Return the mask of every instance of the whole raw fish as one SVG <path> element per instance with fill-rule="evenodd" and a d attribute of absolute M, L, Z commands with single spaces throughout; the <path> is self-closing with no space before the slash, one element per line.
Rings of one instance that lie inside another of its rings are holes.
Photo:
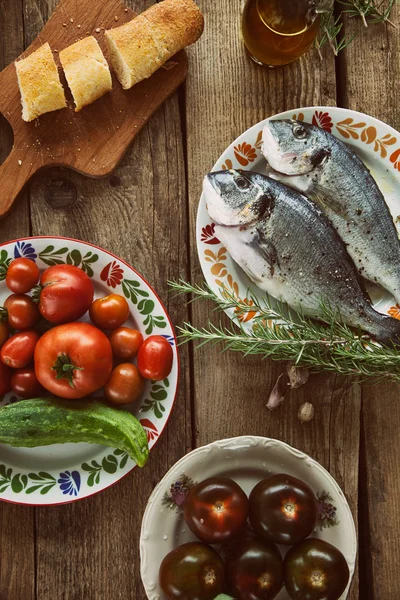
<path fill-rule="evenodd" d="M 381 191 L 366 166 L 350 147 L 323 129 L 300 121 L 284 120 L 271 120 L 265 127 L 263 133 L 263 153 L 272 169 L 289 177 L 276 176 L 280 180 L 309 196 L 320 206 L 347 246 L 348 251 L 361 275 L 365 278 L 380 285 L 387 290 L 400 302 L 400 243 L 393 220 Z"/>
<path fill-rule="evenodd" d="M 233 258 L 257 286 L 272 296 L 309 315 L 322 316 L 321 303 L 323 302 L 340 311 L 341 318 L 349 325 L 365 330 L 382 343 L 399 342 L 400 322 L 373 309 L 363 287 L 361 278 L 350 257 L 343 242 L 327 218 L 312 200 L 279 182 L 263 175 L 247 171 L 230 170 L 211 173 L 205 177 L 203 189 L 209 214 L 216 223 L 215 234 Z"/>

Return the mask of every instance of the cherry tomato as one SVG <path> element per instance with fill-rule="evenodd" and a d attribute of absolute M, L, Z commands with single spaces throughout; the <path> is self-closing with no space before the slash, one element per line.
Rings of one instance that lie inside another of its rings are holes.
<path fill-rule="evenodd" d="M 83 316 L 89 308 L 93 300 L 94 290 L 92 282 L 86 273 L 78 267 L 71 265 L 55 265 L 45 270 L 41 277 L 41 287 L 39 295 L 39 310 L 42 316 L 53 324 L 61 324 L 76 320 Z"/>
<path fill-rule="evenodd" d="M 165 379 L 169 374 L 171 372 L 173 360 L 173 354 L 172 347 L 164 337 L 158 335 L 154 335 L 147 338 L 140 347 L 138 354 L 138 367 L 140 372 L 144 378 L 159 381 Z"/>
<path fill-rule="evenodd" d="M 343 554 L 336 548 L 330 544 L 320 539 L 309 538 L 289 550 L 284 559 L 284 574 L 286 590 L 292 600 L 338 600 L 342 595 L 349 581 L 349 569 Z"/>
<path fill-rule="evenodd" d="M 213 600 L 223 591 L 224 579 L 224 566 L 221 558 L 214 549 L 202 543 L 192 542 L 178 547 L 169 553 L 162 562 L 160 568 L 160 585 L 167 597 L 172 600 L 176 598 L 183 600 Z"/>
<path fill-rule="evenodd" d="M 252 491 L 249 498 L 250 508 L 250 522 L 257 535 L 278 544 L 294 545 L 310 535 L 317 523 L 317 503 L 313 492 L 304 482 L 285 474 L 279 474 L 263 480 Z"/>
<path fill-rule="evenodd" d="M 34 369 L 29 367 L 25 368 L 17 369 L 11 373 L 11 389 L 19 396 L 25 398 L 32 398 L 42 396 L 45 390 L 44 389 L 37 380 Z"/>
<path fill-rule="evenodd" d="M 89 312 L 90 318 L 94 324 L 101 329 L 113 330 L 121 326 L 129 317 L 129 305 L 124 297 L 116 294 L 111 294 L 111 295 L 95 300 L 91 306 Z"/>
<path fill-rule="evenodd" d="M 9 329 L 6 320 L 2 321 L 0 319 L 0 349 L 7 340 L 9 336 Z"/>
<path fill-rule="evenodd" d="M 23 294 L 28 292 L 38 283 L 40 275 L 39 268 L 33 260 L 25 258 L 17 258 L 11 262 L 7 270 L 6 277 L 6 285 L 11 291 L 17 294 Z"/>
<path fill-rule="evenodd" d="M 40 318 L 40 314 L 36 303 L 29 296 L 20 294 L 12 294 L 6 300 L 3 306 L 7 309 L 8 315 L 8 322 L 11 328 L 19 330 L 31 329 L 37 324 Z"/>
<path fill-rule="evenodd" d="M 12 373 L 11 369 L 1 362 L 0 363 L 0 396 L 2 396 L 6 394 L 11 391 L 11 373 Z"/>
<path fill-rule="evenodd" d="M 112 370 L 112 352 L 110 343 L 105 334 L 91 324 L 80 322 L 76 322 L 57 326 L 44 333 L 36 346 L 34 358 L 36 377 L 43 387 L 52 393 L 63 398 L 81 398 L 90 394 L 103 386 L 109 378 Z"/>
<path fill-rule="evenodd" d="M 140 347 L 143 342 L 143 336 L 139 331 L 125 327 L 119 327 L 112 332 L 109 338 L 112 348 L 114 356 L 126 360 L 132 360 L 137 354 Z"/>
<path fill-rule="evenodd" d="M 0 355 L 1 357 L 1 361 L 8 366 L 16 369 L 26 367 L 29 363 L 33 362 L 34 352 L 40 337 L 39 333 L 33 330 L 17 333 L 10 337 L 1 349 Z"/>
<path fill-rule="evenodd" d="M 143 392 L 145 383 L 136 366 L 131 363 L 124 363 L 115 367 L 112 372 L 110 378 L 104 386 L 104 392 L 106 399 L 113 403 L 113 404 L 122 405 L 128 404 L 138 399 Z"/>
<path fill-rule="evenodd" d="M 212 477 L 192 487 L 187 495 L 184 506 L 184 518 L 189 528 L 201 541 L 212 544 L 224 542 L 232 538 L 244 529 L 248 515 L 248 498 L 244 492 L 237 483 L 230 479 L 221 477 Z"/>
<path fill-rule="evenodd" d="M 229 551 L 226 564 L 227 578 L 229 589 L 235 597 L 244 600 L 271 600 L 275 598 L 283 586 L 283 561 L 277 546 L 270 542 L 252 538 L 241 540 Z"/>

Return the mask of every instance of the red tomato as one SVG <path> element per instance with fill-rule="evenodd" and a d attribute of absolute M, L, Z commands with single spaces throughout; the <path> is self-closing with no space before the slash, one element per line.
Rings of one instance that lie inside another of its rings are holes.
<path fill-rule="evenodd" d="M 34 353 L 36 345 L 40 337 L 39 333 L 33 330 L 17 333 L 10 337 L 1 349 L 0 355 L 1 357 L 1 361 L 8 366 L 16 369 L 25 367 L 33 361 Z"/>
<path fill-rule="evenodd" d="M 34 369 L 29 367 L 27 368 L 16 369 L 11 376 L 11 389 L 19 396 L 25 398 L 32 398 L 42 396 L 45 390 L 44 389 L 37 380 Z"/>
<path fill-rule="evenodd" d="M 132 360 L 137 354 L 140 347 L 143 342 L 143 336 L 139 331 L 125 327 L 119 327 L 112 332 L 109 339 L 111 344 L 114 356 L 126 360 Z"/>
<path fill-rule="evenodd" d="M 11 369 L 2 363 L 0 361 L 0 396 L 2 396 L 11 391 L 11 373 L 12 373 Z"/>
<path fill-rule="evenodd" d="M 172 347 L 164 337 L 155 335 L 146 339 L 141 346 L 138 353 L 138 368 L 141 374 L 144 378 L 159 381 L 165 379 L 169 374 L 171 372 L 173 360 L 173 354 Z"/>
<path fill-rule="evenodd" d="M 39 310 L 42 316 L 52 323 L 57 324 L 65 323 L 76 320 L 83 316 L 89 308 L 93 300 L 94 290 L 92 282 L 86 273 L 77 267 L 70 265 L 57 265 L 49 268 L 44 271 L 41 278 L 41 288 L 39 299 Z"/>
<path fill-rule="evenodd" d="M 12 294 L 6 300 L 3 306 L 7 309 L 8 315 L 8 323 L 13 328 L 19 330 L 31 329 L 37 324 L 40 319 L 40 314 L 36 303 L 28 296 L 20 294 Z"/>
<path fill-rule="evenodd" d="M 0 320 L 0 349 L 7 340 L 9 336 L 9 331 L 7 322 L 5 321 L 1 322 Z"/>
<path fill-rule="evenodd" d="M 38 267 L 34 261 L 26 258 L 17 258 L 11 262 L 7 270 L 6 277 L 6 286 L 13 292 L 19 294 L 23 294 L 28 292 L 38 283 L 40 274 Z"/>
<path fill-rule="evenodd" d="M 122 405 L 128 404 L 138 399 L 143 392 L 145 383 L 136 366 L 130 363 L 125 363 L 117 366 L 113 370 L 110 378 L 104 386 L 104 392 L 106 399 L 113 403 L 113 404 Z"/>
<path fill-rule="evenodd" d="M 55 327 L 46 332 L 40 339 L 36 347 L 34 359 L 36 376 L 41 385 L 53 394 L 65 398 L 73 399 L 85 397 L 103 386 L 109 378 L 112 370 L 112 351 L 110 343 L 105 334 L 91 324 L 76 322 Z"/>
<path fill-rule="evenodd" d="M 203 542 L 211 544 L 223 543 L 237 535 L 244 529 L 248 515 L 248 498 L 239 485 L 231 479 L 220 477 L 212 477 L 192 487 L 188 493 L 184 505 L 184 518 L 191 531 Z"/>
<path fill-rule="evenodd" d="M 129 306 L 125 298 L 116 294 L 111 294 L 111 295 L 95 300 L 91 306 L 89 312 L 90 318 L 95 325 L 100 328 L 110 330 L 120 327 L 129 317 Z"/>

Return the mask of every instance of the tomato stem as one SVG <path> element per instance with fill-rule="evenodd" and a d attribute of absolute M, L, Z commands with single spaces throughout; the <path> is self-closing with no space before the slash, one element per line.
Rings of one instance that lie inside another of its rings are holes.
<path fill-rule="evenodd" d="M 70 387 L 74 388 L 73 378 L 73 374 L 74 370 L 85 370 L 81 367 L 78 367 L 72 364 L 67 354 L 63 353 L 58 356 L 56 361 L 52 368 L 52 370 L 56 371 L 56 379 L 60 379 L 65 378 L 68 380 Z"/>
<path fill-rule="evenodd" d="M 44 287 L 39 284 L 37 284 L 37 285 L 33 287 L 31 291 L 32 295 L 32 298 L 33 302 L 38 303 L 39 303 L 40 299 L 40 295 L 43 288 Z"/>

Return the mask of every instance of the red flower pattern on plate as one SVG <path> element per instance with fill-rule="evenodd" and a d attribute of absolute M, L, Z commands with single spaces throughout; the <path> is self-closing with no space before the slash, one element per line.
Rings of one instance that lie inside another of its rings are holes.
<path fill-rule="evenodd" d="M 329 132 L 330 133 L 332 132 L 333 124 L 331 117 L 328 112 L 316 111 L 315 112 L 313 116 L 312 123 L 312 124 L 317 126 Z"/>
<path fill-rule="evenodd" d="M 201 241 L 207 244 L 214 245 L 218 244 L 221 242 L 214 235 L 215 229 L 215 225 L 214 223 L 210 223 L 210 224 L 202 228 L 201 239 Z"/>
<path fill-rule="evenodd" d="M 256 149 L 249 144 L 245 142 L 234 147 L 234 152 L 235 156 L 239 163 L 243 166 L 247 166 L 251 162 L 257 159 L 257 154 Z"/>
<path fill-rule="evenodd" d="M 113 288 L 115 288 L 122 282 L 123 278 L 123 271 L 120 265 L 116 261 L 112 261 L 107 265 L 103 269 L 100 276 L 102 281 L 104 281 Z"/>
<path fill-rule="evenodd" d="M 157 439 L 157 438 L 159 434 L 157 429 L 153 423 L 150 420 L 146 419 L 142 419 L 140 422 L 143 427 L 146 431 L 147 437 L 149 443 L 153 440 Z"/>

